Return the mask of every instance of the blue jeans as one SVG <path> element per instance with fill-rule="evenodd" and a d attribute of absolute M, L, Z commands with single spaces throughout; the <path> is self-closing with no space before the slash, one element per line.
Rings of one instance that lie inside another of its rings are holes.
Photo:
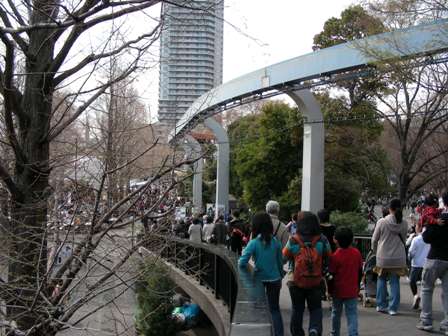
<path fill-rule="evenodd" d="M 279 306 L 279 299 L 282 282 L 281 280 L 270 282 L 263 282 L 265 287 L 268 303 L 272 319 L 274 330 L 274 336 L 283 336 L 284 334 L 283 323 L 281 314 Z"/>
<path fill-rule="evenodd" d="M 306 301 L 310 315 L 309 324 L 309 330 L 316 330 L 320 336 L 322 333 L 322 316 L 321 293 L 320 287 L 303 289 L 295 286 L 290 286 L 289 288 L 292 304 L 292 311 L 290 329 L 292 336 L 304 336 L 305 334 L 303 327 L 303 317 L 305 306 L 305 301 Z"/>
<path fill-rule="evenodd" d="M 398 311 L 399 306 L 400 302 L 400 290 L 399 277 L 398 275 L 389 273 L 388 275 L 378 276 L 377 283 L 377 294 L 376 299 L 377 303 L 377 307 L 384 310 L 388 309 L 390 311 Z M 388 301 L 387 285 L 388 281 L 390 285 L 389 299 Z"/>
<path fill-rule="evenodd" d="M 342 310 L 345 305 L 345 312 L 347 320 L 348 332 L 348 336 L 358 336 L 358 319 L 357 302 L 357 298 L 349 299 L 341 299 L 333 298 L 331 320 L 332 318 L 332 327 L 331 336 L 340 336 L 341 320 Z"/>

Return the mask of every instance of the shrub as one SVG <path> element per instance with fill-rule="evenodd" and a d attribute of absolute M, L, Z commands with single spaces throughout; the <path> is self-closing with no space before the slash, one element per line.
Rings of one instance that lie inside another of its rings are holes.
<path fill-rule="evenodd" d="M 151 260 L 148 260 L 142 265 L 140 278 L 136 286 L 137 302 L 136 327 L 139 335 L 146 336 L 174 336 L 176 333 L 176 325 L 171 316 L 174 306 L 172 301 L 175 286 L 173 282 L 168 276 L 166 267 L 162 263 Z"/>
<path fill-rule="evenodd" d="M 348 212 L 332 211 L 330 218 L 330 222 L 337 227 L 342 227 L 342 226 L 351 228 L 354 234 L 363 234 L 367 233 L 368 224 L 368 220 L 360 214 L 356 212 Z"/>

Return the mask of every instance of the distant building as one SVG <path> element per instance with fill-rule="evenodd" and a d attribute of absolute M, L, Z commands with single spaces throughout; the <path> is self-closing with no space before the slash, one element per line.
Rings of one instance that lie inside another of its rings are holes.
<path fill-rule="evenodd" d="M 162 123 L 173 127 L 197 97 L 222 83 L 223 61 L 223 22 L 224 0 L 194 0 L 186 2 L 180 2 L 196 9 L 191 9 L 166 3 L 161 6 L 165 23 L 161 36 L 159 99 L 159 106 L 158 119 Z"/>

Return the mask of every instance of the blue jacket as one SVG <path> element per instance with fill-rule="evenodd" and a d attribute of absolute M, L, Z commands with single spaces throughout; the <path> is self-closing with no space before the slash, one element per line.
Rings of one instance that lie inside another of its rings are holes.
<path fill-rule="evenodd" d="M 268 246 L 263 240 L 262 242 L 261 236 L 251 240 L 242 252 L 242 255 L 239 260 L 239 267 L 246 267 L 249 260 L 252 257 L 255 263 L 255 275 L 262 281 L 275 281 L 281 279 L 283 276 L 283 261 L 281 249 L 281 244 L 274 236 Z"/>

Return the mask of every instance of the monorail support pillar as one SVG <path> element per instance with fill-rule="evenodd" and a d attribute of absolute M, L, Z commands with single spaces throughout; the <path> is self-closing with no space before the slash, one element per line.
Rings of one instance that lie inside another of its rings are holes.
<path fill-rule="evenodd" d="M 298 105 L 299 109 L 305 116 L 304 128 L 303 149 L 302 178 L 302 185 L 301 208 L 304 211 L 309 211 L 316 212 L 324 207 L 324 130 L 323 117 L 320 106 L 311 91 L 307 90 L 296 90 L 286 92 L 294 101 Z"/>
<path fill-rule="evenodd" d="M 229 139 L 226 131 L 212 116 L 204 121 L 204 124 L 212 131 L 215 136 L 217 145 L 217 168 L 216 191 L 215 216 L 218 216 L 220 211 L 228 212 L 229 208 L 228 202 L 229 198 L 229 158 L 230 152 Z"/>
<path fill-rule="evenodd" d="M 190 135 L 185 136 L 187 143 L 185 147 L 188 157 L 194 159 L 200 157 L 193 165 L 193 184 L 192 188 L 193 196 L 193 206 L 195 214 L 203 212 L 202 195 L 203 166 L 202 150 L 201 146 L 197 140 Z"/>

